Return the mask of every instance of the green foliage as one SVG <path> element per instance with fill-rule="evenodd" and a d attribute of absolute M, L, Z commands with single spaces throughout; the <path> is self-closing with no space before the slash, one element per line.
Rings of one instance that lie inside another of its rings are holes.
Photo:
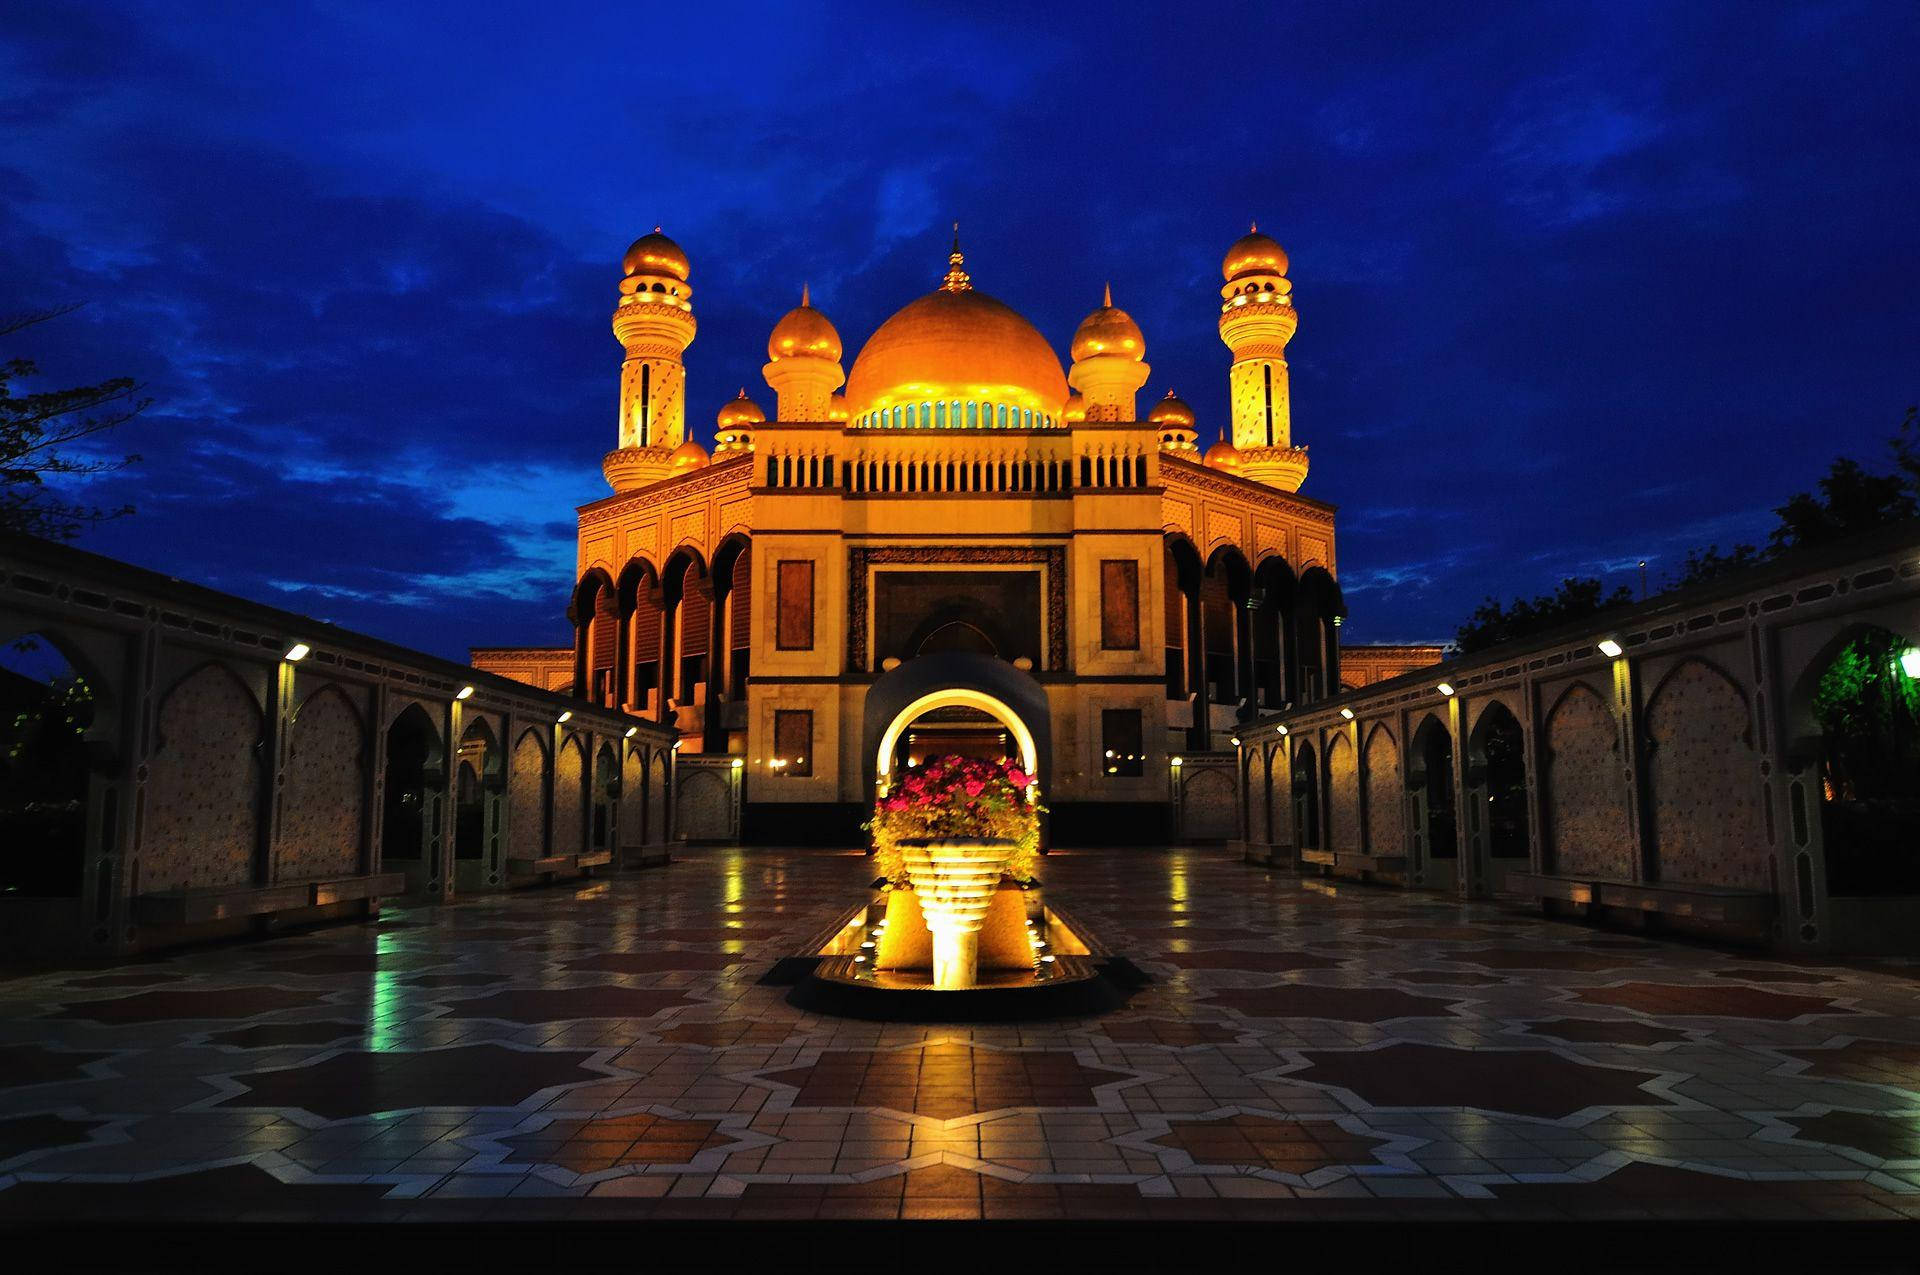
<path fill-rule="evenodd" d="M 95 706 L 91 690 L 81 678 L 67 673 L 42 683 L 1 671 L 8 710 L 0 719 L 0 893 L 59 895 L 77 889 L 81 868 L 88 767 L 85 733 L 92 722 Z"/>
<path fill-rule="evenodd" d="M 1779 521 L 1770 538 L 1770 549 L 1777 552 L 1834 543 L 1915 518 L 1917 512 L 1913 485 L 1906 473 L 1873 474 L 1851 458 L 1840 458 L 1818 484 L 1818 494 L 1800 492 L 1775 510 Z"/>
<path fill-rule="evenodd" d="M 130 421 L 151 403 L 137 396 L 138 387 L 130 378 L 116 378 L 87 387 L 17 394 L 15 384 L 37 375 L 38 367 L 27 358 L 0 360 L 0 528 L 59 540 L 72 539 L 83 527 L 132 512 L 131 505 L 112 510 L 62 500 L 48 485 L 48 478 L 83 478 L 115 470 L 140 459 L 136 456 L 104 457 L 91 450 L 93 439 Z M 0 337 L 7 337 L 70 312 L 72 307 L 0 319 Z"/>
<path fill-rule="evenodd" d="M 1470 654 L 1507 641 L 1535 635 L 1630 604 L 1634 598 L 1631 590 L 1621 586 L 1609 595 L 1598 578 L 1565 578 L 1554 593 L 1504 604 L 1489 595 L 1456 633 L 1455 645 L 1460 654 Z"/>
<path fill-rule="evenodd" d="M 1826 738 L 1831 779 L 1837 799 L 1871 799 L 1904 794 L 1920 781 L 1916 752 L 1920 745 L 1920 683 L 1905 675 L 1899 661 L 1908 644 L 1896 635 L 1876 628 L 1856 637 L 1838 653 L 1821 676 L 1815 693 L 1814 710 Z"/>
<path fill-rule="evenodd" d="M 1741 543 L 1724 553 L 1717 544 L 1703 549 L 1690 550 L 1680 572 L 1666 583 L 1665 590 L 1685 589 L 1709 583 L 1764 562 L 1768 555 L 1754 545 Z"/>

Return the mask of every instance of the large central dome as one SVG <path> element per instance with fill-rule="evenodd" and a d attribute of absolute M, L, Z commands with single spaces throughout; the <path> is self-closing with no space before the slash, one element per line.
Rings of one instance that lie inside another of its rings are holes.
<path fill-rule="evenodd" d="M 971 287 L 956 249 L 945 286 L 906 305 L 882 324 L 856 356 L 846 385 L 850 424 L 855 427 L 1010 427 L 1014 425 L 1057 425 L 1069 390 L 1057 354 L 1035 327 L 1007 305 Z"/>

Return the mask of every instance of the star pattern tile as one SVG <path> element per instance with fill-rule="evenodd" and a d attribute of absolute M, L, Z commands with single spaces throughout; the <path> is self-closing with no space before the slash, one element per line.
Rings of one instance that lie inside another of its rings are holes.
<path fill-rule="evenodd" d="M 1418 996 L 1392 988 L 1334 987 L 1303 984 L 1282 984 L 1268 987 L 1222 989 L 1211 993 L 1211 1003 L 1257 1018 L 1320 1018 L 1347 1022 L 1376 1023 L 1399 1018 L 1446 1015 L 1450 1000 Z"/>
<path fill-rule="evenodd" d="M 1851 1010 L 1836 1008 L 1831 998 L 1780 993 L 1726 984 L 1679 984 L 1631 981 L 1620 986 L 1581 990 L 1577 995 L 1580 1001 L 1638 1010 L 1651 1015 L 1734 1017 L 1785 1021 L 1809 1014 L 1851 1014 Z"/>
<path fill-rule="evenodd" d="M 490 1043 L 427 1051 L 346 1050 L 309 1065 L 233 1075 L 232 1080 L 246 1089 L 215 1104 L 222 1107 L 299 1108 L 328 1119 L 429 1107 L 514 1107 L 539 1091 L 552 1087 L 608 1078 L 604 1072 L 589 1070 L 584 1064 L 593 1052 L 573 1050 L 516 1050 Z"/>
<path fill-rule="evenodd" d="M 1798 1139 L 1858 1149 L 1882 1161 L 1910 1162 L 1920 1166 L 1920 1111 L 1898 1115 L 1877 1115 L 1846 1111 L 1835 1111 L 1812 1117 L 1785 1117 L 1783 1122 L 1796 1129 Z"/>
<path fill-rule="evenodd" d="M 487 1018 L 526 1023 L 543 1023 L 582 1019 L 646 1019 L 669 1009 L 700 1003 L 681 992 L 604 984 L 591 986 L 548 990 L 518 989 L 501 991 L 485 996 L 449 1002 L 448 1017 L 458 1019 Z"/>
<path fill-rule="evenodd" d="M 1375 1148 L 1386 1145 L 1391 1139 L 1353 1133 L 1331 1120 L 1281 1120 L 1262 1115 L 1239 1114 L 1207 1120 L 1176 1122 L 1166 1132 L 1150 1140 L 1152 1144 L 1183 1151 L 1197 1164 L 1254 1167 L 1304 1177 L 1318 1170 L 1339 1166 L 1373 1164 Z"/>
<path fill-rule="evenodd" d="M 828 1050 L 811 1064 L 764 1073 L 760 1079 L 797 1088 L 792 1107 L 871 1107 L 948 1119 L 1013 1107 L 1097 1107 L 1095 1086 L 1129 1078 L 1129 1073 L 1083 1065 L 1072 1052 L 1061 1050 L 1017 1051 L 978 1049 L 964 1043 L 944 1042 L 917 1048 L 890 1050 Z"/>
<path fill-rule="evenodd" d="M 676 1119 L 644 1113 L 599 1119 L 560 1119 L 537 1131 L 499 1138 L 510 1150 L 506 1163 L 552 1164 L 580 1174 L 592 1174 L 634 1165 L 686 1165 L 705 1151 L 734 1144 L 736 1140 L 719 1131 L 718 1121 Z"/>
<path fill-rule="evenodd" d="M 118 998 L 64 1004 L 54 1018 L 83 1019 L 97 1023 L 119 1025 L 195 1019 L 235 1019 L 252 1017 L 263 1012 L 309 1006 L 316 1003 L 316 994 L 280 988 L 256 986 L 216 990 L 154 991 Z"/>
<path fill-rule="evenodd" d="M 1287 1073 L 1286 1079 L 1344 1088 L 1371 1105 L 1390 1107 L 1466 1107 L 1558 1119 L 1592 1107 L 1663 1105 L 1667 1101 L 1641 1088 L 1658 1077 L 1657 1073 L 1584 1064 L 1543 1050 L 1477 1050 L 1401 1042 L 1378 1050 L 1306 1051 L 1307 1067 Z"/>
<path fill-rule="evenodd" d="M 1804 1074 L 1870 1084 L 1892 1086 L 1920 1094 L 1920 1044 L 1861 1039 L 1830 1049 L 1793 1049 L 1781 1051 L 1810 1064 Z"/>
<path fill-rule="evenodd" d="M 83 1077 L 88 1064 L 109 1057 L 107 1053 L 49 1049 L 35 1044 L 0 1045 L 0 1089 L 33 1086 Z"/>
<path fill-rule="evenodd" d="M 1576 1018 L 1563 1018 L 1550 1021 L 1522 1024 L 1526 1033 L 1566 1042 L 1588 1044 L 1614 1044 L 1635 1047 L 1645 1047 L 1688 1040 L 1687 1033 L 1678 1030 L 1651 1025 L 1633 1020 L 1607 1020 Z"/>

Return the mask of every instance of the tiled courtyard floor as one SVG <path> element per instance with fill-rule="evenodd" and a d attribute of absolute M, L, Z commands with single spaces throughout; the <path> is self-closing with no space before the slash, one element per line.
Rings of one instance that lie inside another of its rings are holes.
<path fill-rule="evenodd" d="M 1802 964 L 1601 932 L 1498 907 L 1267 873 L 1212 850 L 1057 854 L 1045 862 L 1049 893 L 1155 978 L 1127 1007 L 1102 1018 L 1006 1027 L 878 1025 L 802 1014 L 760 976 L 859 897 L 871 865 L 855 855 L 691 850 L 668 869 L 435 909 L 391 908 L 380 922 L 211 948 L 112 969 L 22 976 L 0 983 L 0 1221 L 129 1217 L 336 1218 L 920 1218 L 1920 1219 L 1920 981 L 1903 968 Z"/>

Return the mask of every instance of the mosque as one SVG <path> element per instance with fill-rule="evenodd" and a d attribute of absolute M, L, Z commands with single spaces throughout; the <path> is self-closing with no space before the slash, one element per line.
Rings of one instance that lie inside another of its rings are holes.
<path fill-rule="evenodd" d="M 1068 366 L 1030 321 L 973 284 L 957 239 L 937 287 L 887 318 L 846 365 L 841 334 L 807 294 L 771 328 L 764 371 L 772 414 L 743 391 L 718 409 L 713 453 L 688 436 L 686 351 L 697 333 L 689 257 L 657 228 L 628 248 L 611 325 L 622 348 L 617 445 L 602 462 L 612 495 L 580 507 L 571 648 L 475 648 L 475 666 L 675 726 L 682 770 L 721 776 L 697 811 L 682 793 L 680 836 L 737 835 L 750 842 L 853 841 L 872 796 L 892 770 L 932 751 L 1017 756 L 1041 778 L 1055 844 L 1164 840 L 1182 769 L 1225 755 L 1241 722 L 1437 661 L 1437 647 L 1342 648 L 1334 507 L 1302 494 L 1310 453 L 1292 434 L 1287 348 L 1298 323 L 1286 252 L 1257 228 L 1232 243 L 1222 262 L 1217 331 L 1230 352 L 1231 427 L 1202 454 L 1192 409 L 1170 391 L 1139 411 L 1150 370 L 1143 331 L 1109 294 L 1072 335 Z"/>

